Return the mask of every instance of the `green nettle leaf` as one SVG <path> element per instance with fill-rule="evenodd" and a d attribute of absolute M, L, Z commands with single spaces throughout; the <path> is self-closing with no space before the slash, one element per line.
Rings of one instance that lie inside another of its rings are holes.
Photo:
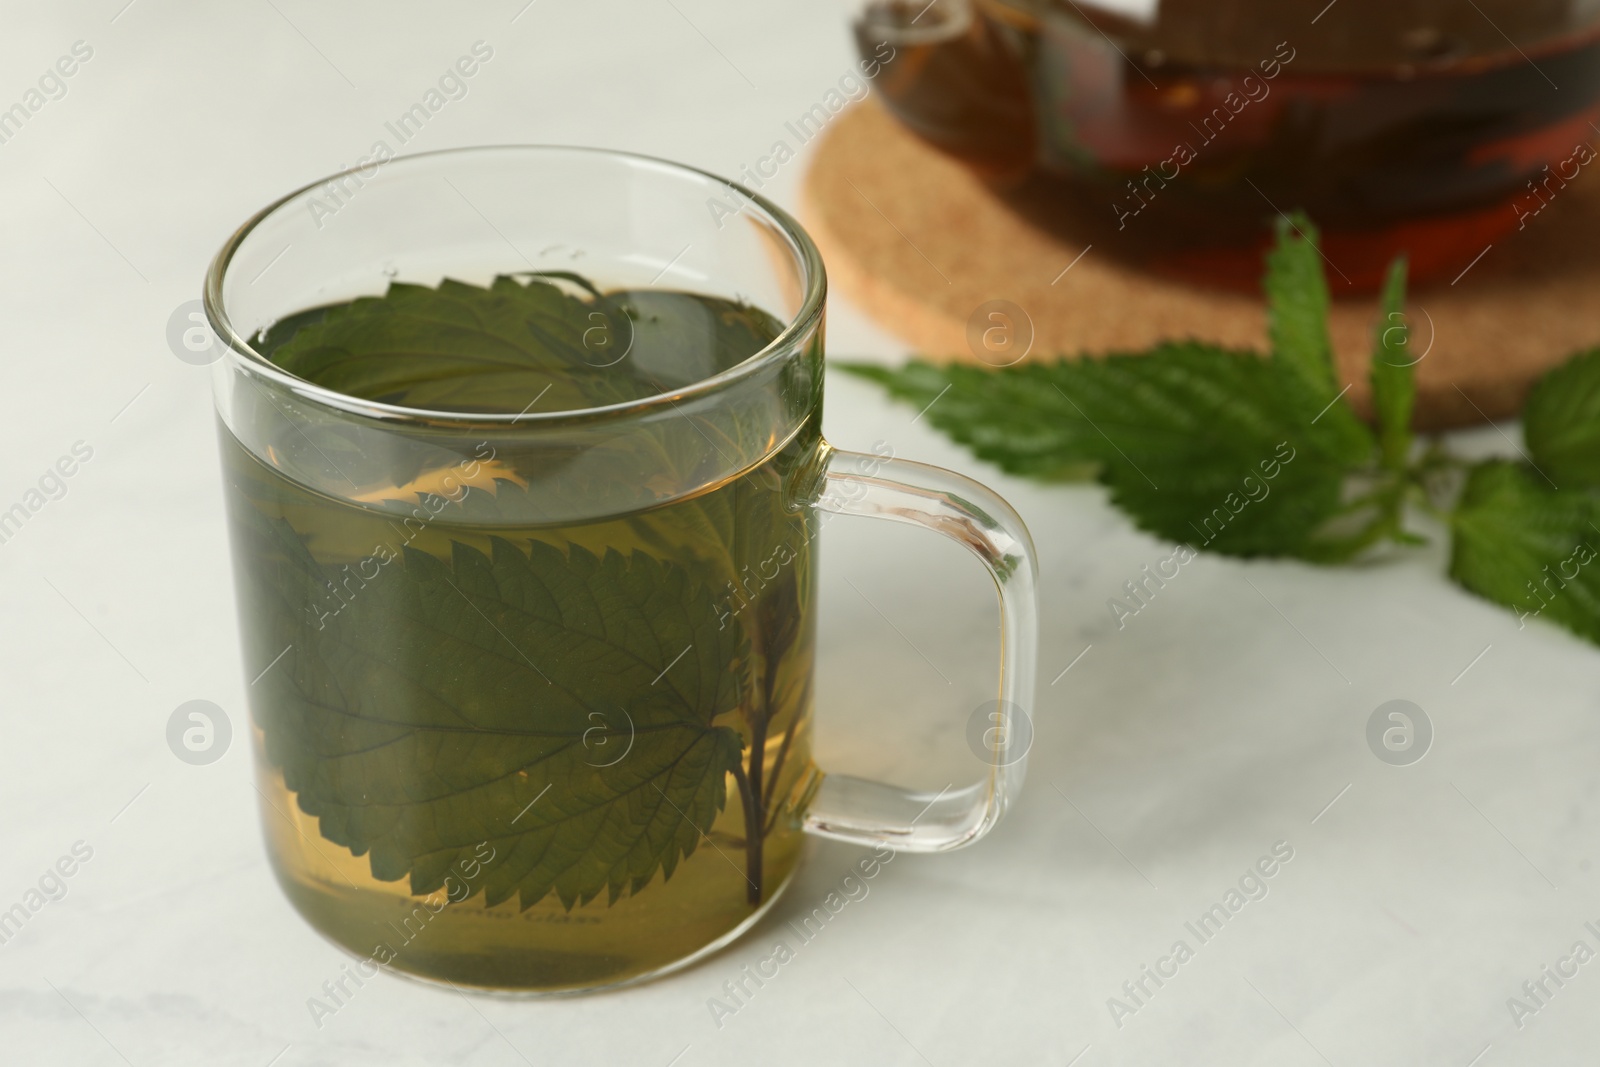
<path fill-rule="evenodd" d="M 266 331 L 259 344 L 274 362 L 292 373 L 348 395 L 430 409 L 515 412 L 536 403 L 540 411 L 569 410 L 641 399 L 708 377 L 762 349 L 783 326 L 760 309 L 711 296 L 652 290 L 600 293 L 580 275 L 558 274 L 496 277 L 487 288 L 445 278 L 437 288 L 393 281 L 384 295 L 292 315 Z M 627 359 L 626 374 L 614 368 Z"/>
<path fill-rule="evenodd" d="M 1332 400 L 1339 393 L 1327 324 L 1329 295 L 1318 245 L 1319 232 L 1306 216 L 1296 211 L 1295 215 L 1277 220 L 1277 243 L 1268 255 L 1264 287 L 1268 308 L 1268 334 L 1273 357 L 1300 380 L 1318 407 Z"/>
<path fill-rule="evenodd" d="M 1375 443 L 1371 434 L 1347 404 L 1338 402 L 1343 393 L 1338 387 L 1328 324 L 1329 295 L 1318 245 L 1318 230 L 1304 214 L 1297 212 L 1277 224 L 1277 244 L 1269 254 L 1264 287 L 1269 327 L 1270 354 L 1267 358 L 1283 379 L 1285 393 L 1293 398 L 1294 416 L 1305 421 L 1308 434 L 1321 444 L 1323 454 L 1341 457 L 1349 468 L 1365 464 Z M 1397 268 L 1403 300 L 1404 266 Z"/>
<path fill-rule="evenodd" d="M 546 410 L 590 406 L 595 400 L 570 373 L 603 361 L 606 344 L 631 331 L 625 315 L 616 303 L 581 300 L 548 281 L 496 277 L 488 290 L 445 278 L 437 288 L 394 282 L 383 296 L 366 298 L 323 310 L 315 321 L 297 321 L 292 335 L 271 353 L 274 361 L 288 371 L 341 393 L 414 406 L 458 410 L 503 410 L 512 397 L 528 403 L 548 385 L 550 392 L 539 400 Z M 629 376 L 593 374 L 583 384 L 615 391 L 630 382 Z"/>
<path fill-rule="evenodd" d="M 929 423 L 972 450 L 979 457 L 1012 473 L 1044 479 L 1081 479 L 1095 473 L 1105 440 L 1051 383 L 1061 371 L 1058 365 L 1030 362 L 997 372 L 976 367 L 912 361 L 897 369 L 865 364 L 834 364 L 847 372 L 880 383 L 888 392 L 922 410 Z"/>
<path fill-rule="evenodd" d="M 1531 390 L 1524 412 L 1524 436 L 1534 463 L 1562 488 L 1600 488 L 1600 347 L 1574 355 L 1568 362 L 1545 375 Z"/>
<path fill-rule="evenodd" d="M 1405 469 L 1412 443 L 1411 422 L 1415 397 L 1414 362 L 1408 350 L 1409 330 L 1404 318 L 1406 290 L 1406 261 L 1400 257 L 1391 266 L 1383 289 L 1370 376 L 1375 413 L 1377 418 L 1380 454 L 1385 467 L 1399 472 Z"/>
<path fill-rule="evenodd" d="M 1594 561 L 1600 544 L 1600 502 L 1588 494 L 1554 489 L 1537 473 L 1521 462 L 1491 461 L 1472 468 L 1452 522 L 1455 536 L 1450 567 L 1451 577 L 1472 592 L 1514 610 L 1523 622 L 1535 617 L 1546 617 L 1593 641 L 1600 641 L 1600 566 Z"/>
<path fill-rule="evenodd" d="M 1315 424 L 1298 404 L 1299 388 L 1271 360 L 1195 345 L 1167 345 L 1147 355 L 1068 364 L 1068 380 L 1057 389 L 1100 436 L 1101 481 L 1141 528 L 1165 538 L 1231 555 L 1292 555 L 1319 558 L 1326 553 L 1313 535 L 1340 508 L 1344 473 L 1370 451 L 1361 426 L 1331 411 Z"/>
<path fill-rule="evenodd" d="M 1337 404 L 1320 413 L 1307 407 L 1303 386 L 1275 360 L 1193 343 L 1170 343 L 1142 355 L 1018 365 L 998 371 L 912 362 L 899 370 L 848 364 L 844 370 L 883 383 L 893 395 L 924 405 L 929 422 L 1012 473 L 1051 477 L 1092 469 L 1140 526 L 1160 536 L 1235 555 L 1283 554 L 1322 559 L 1330 552 L 1314 535 L 1340 509 L 1344 474 L 1371 454 L 1371 437 L 1346 406 Z"/>
<path fill-rule="evenodd" d="M 253 553 L 276 564 L 253 568 L 252 610 L 269 621 L 255 642 L 270 656 L 292 644 L 284 663 L 261 679 L 256 711 L 269 757 L 327 839 L 369 859 L 374 878 L 393 881 L 408 876 L 413 894 L 435 892 L 451 866 L 487 839 L 498 851 L 484 884 L 489 906 L 516 895 L 526 909 L 553 891 L 566 906 L 640 890 L 659 870 L 666 878 L 697 846 L 726 802 L 727 776 L 741 764 L 739 732 L 713 721 L 738 707 L 748 644 L 737 621 L 721 622 L 710 591 L 693 587 L 684 570 L 641 553 L 595 556 L 580 547 L 490 540 L 489 553 L 456 541 L 449 564 L 411 548 L 380 566 L 376 577 L 350 584 L 347 571 L 317 564 L 290 526 L 245 506 L 237 520 Z M 308 600 L 325 608 L 295 615 Z"/>

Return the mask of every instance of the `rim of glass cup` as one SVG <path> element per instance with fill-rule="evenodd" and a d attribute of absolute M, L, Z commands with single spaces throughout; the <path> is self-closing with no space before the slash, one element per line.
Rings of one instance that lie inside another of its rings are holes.
<path fill-rule="evenodd" d="M 729 388 L 788 357 L 796 339 L 804 335 L 820 317 L 826 301 L 826 273 L 819 250 L 795 218 L 769 200 L 742 185 L 702 169 L 645 154 L 582 146 L 527 144 L 501 144 L 439 149 L 396 156 L 383 164 L 385 170 L 440 156 L 467 156 L 479 153 L 525 153 L 533 155 L 583 153 L 642 165 L 665 172 L 707 179 L 735 192 L 744 200 L 744 210 L 754 209 L 785 240 L 801 271 L 803 288 L 801 304 L 771 343 L 732 367 L 670 392 L 608 405 L 539 413 L 476 413 L 420 408 L 369 400 L 327 388 L 285 371 L 259 352 L 233 326 L 223 303 L 222 286 L 234 256 L 258 225 L 305 194 L 357 172 L 361 167 L 348 168 L 300 186 L 257 211 L 229 236 L 212 261 L 205 275 L 202 302 L 210 327 L 225 344 L 225 357 L 305 398 L 347 413 L 390 422 L 451 426 L 546 427 L 601 419 L 634 417 Z"/>

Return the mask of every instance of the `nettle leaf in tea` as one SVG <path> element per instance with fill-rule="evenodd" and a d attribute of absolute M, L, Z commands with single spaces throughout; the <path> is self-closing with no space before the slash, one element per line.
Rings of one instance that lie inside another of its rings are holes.
<path fill-rule="evenodd" d="M 693 852 L 725 801 L 725 780 L 742 759 L 739 733 L 712 721 L 737 707 L 748 644 L 738 626 L 721 627 L 708 590 L 693 588 L 683 569 L 638 552 L 597 557 L 577 545 L 563 551 L 535 540 L 525 550 L 495 536 L 489 555 L 457 541 L 449 565 L 408 546 L 383 580 L 371 582 L 327 619 L 327 586 L 338 577 L 311 557 L 286 522 L 255 524 L 259 556 L 280 560 L 259 595 L 276 601 L 279 634 L 294 646 L 293 660 L 267 676 L 268 712 L 259 718 L 269 757 L 328 840 L 369 858 L 374 877 L 387 881 L 409 876 L 412 894 L 427 894 L 443 887 L 445 873 L 487 839 L 502 856 L 482 885 L 490 906 L 516 894 L 525 908 L 554 891 L 568 907 L 608 889 L 612 902 Z"/>
<path fill-rule="evenodd" d="M 246 660 L 262 673 L 250 687 L 275 863 L 290 898 L 342 943 L 363 953 L 404 927 L 416 968 L 512 986 L 528 984 L 530 959 L 539 960 L 541 986 L 586 985 L 643 972 L 709 944 L 745 920 L 795 868 L 801 835 L 794 806 L 814 779 L 809 747 L 814 511 L 789 507 L 785 490 L 821 447 L 815 414 L 786 442 L 741 425 L 673 412 L 594 451 L 502 435 L 463 460 L 461 447 L 376 439 L 358 426 L 311 419 L 289 401 L 257 404 L 256 449 L 223 433 Z M 346 394 L 418 409 L 514 415 L 585 409 L 665 394 L 739 364 L 777 338 L 783 324 L 760 309 L 718 297 L 664 290 L 601 291 L 579 275 L 498 277 L 490 284 L 391 285 L 386 294 L 285 317 L 257 338 L 258 349 L 288 372 Z M 450 903 L 413 939 L 401 918 L 440 892 Z"/>
<path fill-rule="evenodd" d="M 446 279 L 436 288 L 393 282 L 384 295 L 308 312 L 274 324 L 263 343 L 275 363 L 294 374 L 345 394 L 418 408 L 467 412 L 519 411 L 537 394 L 539 410 L 569 410 L 640 399 L 707 378 L 760 350 L 781 330 L 781 324 L 759 309 L 714 297 L 667 291 L 620 291 L 602 294 L 578 274 L 497 276 L 488 288 Z"/>

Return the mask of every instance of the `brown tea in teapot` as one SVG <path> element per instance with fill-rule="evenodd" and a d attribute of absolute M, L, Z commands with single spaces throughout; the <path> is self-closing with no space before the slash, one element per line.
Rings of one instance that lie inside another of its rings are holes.
<path fill-rule="evenodd" d="M 1302 208 L 1321 226 L 1335 292 L 1374 288 L 1392 255 L 1408 253 L 1414 278 L 1452 280 L 1491 244 L 1528 225 L 1595 158 L 1600 118 L 1600 6 L 1539 0 L 973 0 L 886 0 L 870 5 L 856 26 L 857 41 L 869 55 L 884 40 L 896 49 L 878 82 L 888 106 L 911 130 L 980 173 L 1016 208 L 1049 229 L 1156 269 L 1201 281 L 1253 288 L 1272 219 Z"/>

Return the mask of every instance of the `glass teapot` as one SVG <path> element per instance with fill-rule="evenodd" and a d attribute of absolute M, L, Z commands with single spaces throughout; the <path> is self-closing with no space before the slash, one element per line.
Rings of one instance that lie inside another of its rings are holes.
<path fill-rule="evenodd" d="M 1050 229 L 1169 274 L 1254 289 L 1271 220 L 1281 213 L 1303 208 L 1322 229 L 1336 291 L 1374 288 L 1393 254 L 1408 253 L 1414 279 L 1451 279 L 1494 241 L 1527 225 L 1595 158 L 1600 118 L 1600 0 L 932 0 L 873 0 L 854 24 L 864 56 L 892 55 L 876 81 L 891 112 L 920 137 L 974 169 L 1021 212 Z"/>

